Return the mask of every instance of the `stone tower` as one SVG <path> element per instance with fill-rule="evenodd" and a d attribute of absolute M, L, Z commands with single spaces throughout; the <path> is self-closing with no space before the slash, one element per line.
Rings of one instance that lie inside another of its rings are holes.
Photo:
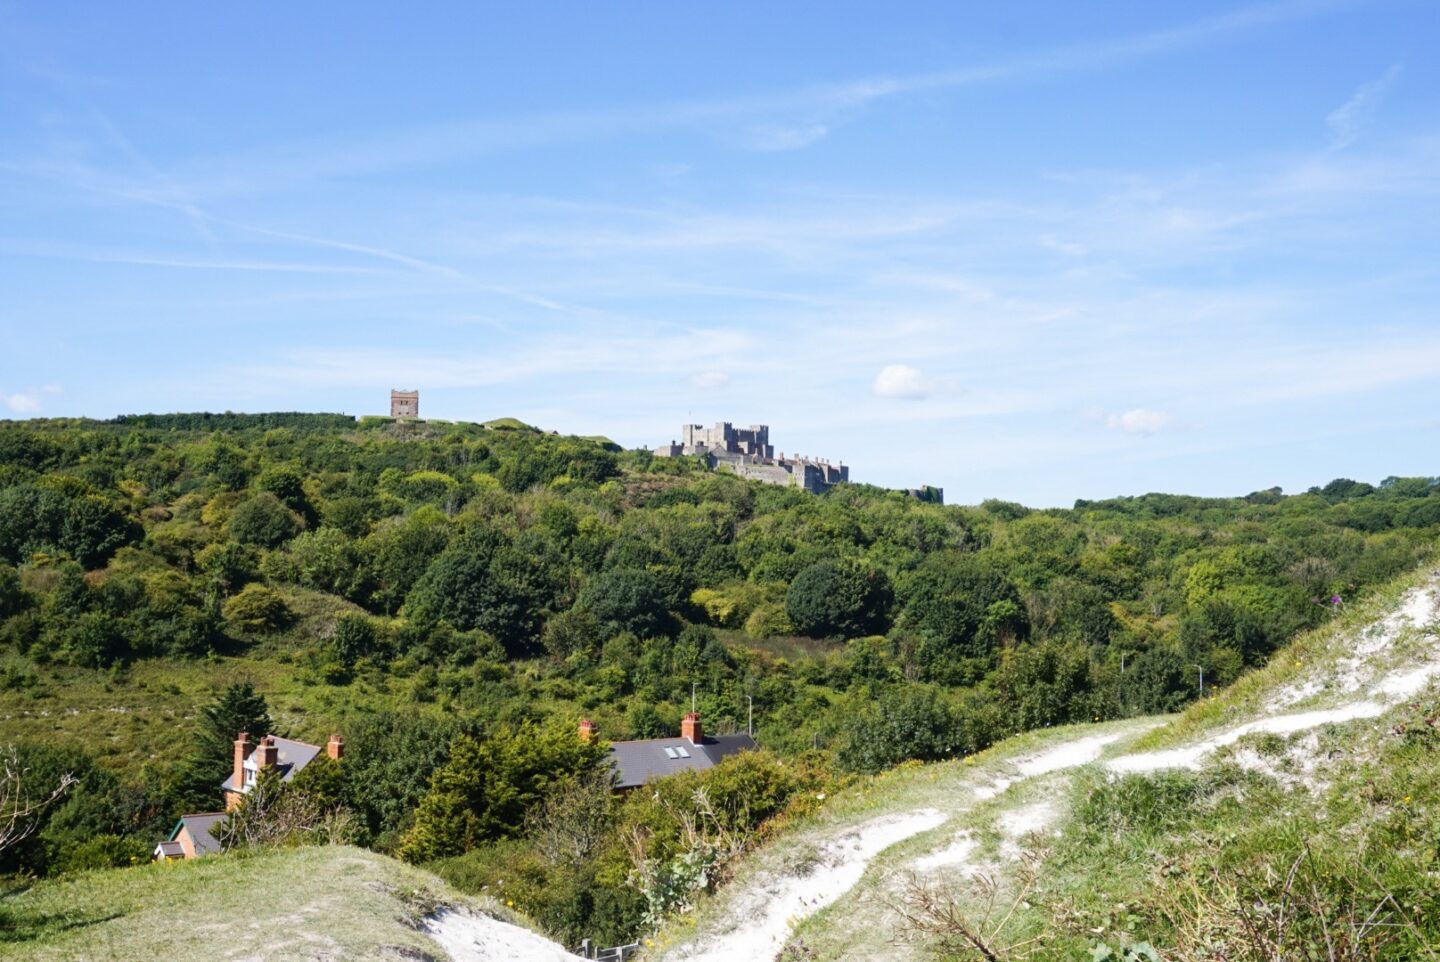
<path fill-rule="evenodd" d="M 390 416 L 397 418 L 418 418 L 419 391 L 402 391 L 392 389 L 390 393 Z"/>

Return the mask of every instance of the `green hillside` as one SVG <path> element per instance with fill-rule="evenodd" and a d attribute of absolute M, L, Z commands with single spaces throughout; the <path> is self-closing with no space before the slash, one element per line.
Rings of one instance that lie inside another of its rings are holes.
<path fill-rule="evenodd" d="M 75 962 L 225 959 L 263 959 L 267 962 L 312 962 L 317 959 L 374 960 L 442 960 L 446 956 L 419 925 L 442 904 L 519 923 L 517 916 L 491 901 L 462 896 L 431 875 L 375 853 L 347 846 L 263 850 L 247 857 L 233 856 L 93 872 L 41 883 L 0 903 L 0 956 L 18 962 Z"/>
<path fill-rule="evenodd" d="M 0 423 L 0 743 L 39 786 L 72 772 L 81 780 L 23 843 L 0 850 L 0 872 L 55 878 L 144 860 L 182 812 L 214 809 L 237 727 L 323 743 L 332 731 L 345 735 L 345 763 L 293 790 L 296 802 L 345 816 L 324 828 L 313 819 L 289 841 L 344 840 L 435 867 L 465 891 L 499 890 L 562 942 L 632 939 L 689 902 L 694 873 L 806 818 L 838 789 L 902 763 L 967 757 L 1020 733 L 1176 711 L 1195 699 L 1201 670 L 1209 691 L 1240 683 L 1299 632 L 1345 618 L 1374 591 L 1431 556 L 1440 520 L 1440 490 L 1432 478 L 1389 478 L 1375 485 L 1340 479 L 1299 495 L 1268 490 L 1228 499 L 1156 494 L 1037 511 L 1004 501 L 942 506 L 856 483 L 817 496 L 706 471 L 701 464 L 508 425 L 347 418 L 339 415 L 225 413 Z M 590 782 L 601 751 L 576 749 L 575 723 L 588 716 L 607 739 L 671 736 L 693 703 L 712 733 L 743 730 L 753 706 L 758 757 L 613 804 Z M 565 856 L 553 832 L 572 832 L 590 810 L 582 857 Z M 698 817 L 716 829 L 700 853 L 692 830 Z M 698 811 L 696 789 L 718 810 Z"/>
<path fill-rule="evenodd" d="M 786 833 L 739 864 L 731 881 L 663 932 L 653 959 L 711 962 L 727 958 L 842 959 L 1230 960 L 1321 959 L 1409 960 L 1434 958 L 1440 939 L 1440 660 L 1440 571 L 1402 579 L 1280 654 L 1271 666 L 1177 717 L 1075 726 L 1013 738 L 963 761 L 899 769 L 836 797 L 821 817 Z"/>

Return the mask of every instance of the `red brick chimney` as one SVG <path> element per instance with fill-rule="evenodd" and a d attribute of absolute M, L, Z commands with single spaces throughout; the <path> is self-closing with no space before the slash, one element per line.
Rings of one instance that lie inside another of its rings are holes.
<path fill-rule="evenodd" d="M 273 736 L 267 735 L 257 744 L 254 754 L 257 771 L 262 769 L 274 767 L 278 761 L 278 749 Z"/>
<path fill-rule="evenodd" d="M 344 755 L 344 739 L 337 733 L 333 733 L 330 737 L 326 747 L 326 752 L 329 758 L 339 761 Z"/>
<path fill-rule="evenodd" d="M 233 772 L 233 782 L 236 791 L 243 791 L 244 785 L 244 763 L 250 752 L 247 732 L 239 732 L 234 743 Z"/>
<path fill-rule="evenodd" d="M 681 737 L 687 739 L 693 744 L 700 744 L 703 740 L 703 731 L 699 713 L 693 711 L 686 714 L 682 720 Z"/>
<path fill-rule="evenodd" d="M 585 743 L 590 743 L 594 740 L 598 732 L 598 726 L 592 721 L 588 719 L 584 719 L 579 723 L 578 730 L 578 736 L 580 740 Z"/>

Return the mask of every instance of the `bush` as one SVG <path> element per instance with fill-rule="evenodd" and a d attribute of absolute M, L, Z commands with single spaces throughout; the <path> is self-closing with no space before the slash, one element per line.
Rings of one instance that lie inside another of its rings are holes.
<path fill-rule="evenodd" d="M 633 568 L 620 568 L 599 573 L 588 582 L 578 596 L 576 606 L 592 615 L 609 635 L 629 631 L 641 637 L 667 636 L 673 629 L 673 620 L 666 605 L 665 592 L 658 578 L 650 571 Z"/>
<path fill-rule="evenodd" d="M 922 686 L 907 686 L 890 690 L 876 702 L 865 699 L 857 710 L 847 712 L 836 762 L 844 769 L 861 772 L 878 772 L 906 760 L 932 761 L 952 757 L 965 741 L 957 726 L 955 713 L 933 688 Z"/>
<path fill-rule="evenodd" d="M 807 567 L 792 582 L 786 598 L 786 616 L 800 633 L 814 637 L 851 637 L 883 633 L 888 626 L 889 610 L 893 597 L 888 579 L 883 572 L 851 562 L 825 560 Z"/>
<path fill-rule="evenodd" d="M 711 624 L 727 628 L 740 628 L 760 604 L 760 591 L 754 586 L 744 582 L 734 582 L 721 588 L 698 588 L 691 595 L 690 602 L 703 610 Z"/>
<path fill-rule="evenodd" d="M 753 638 L 764 638 L 784 636 L 794 634 L 796 630 L 786 615 L 784 607 L 778 604 L 762 604 L 756 608 L 746 620 L 744 630 L 747 635 Z"/>
<path fill-rule="evenodd" d="M 236 595 L 226 601 L 222 607 L 222 615 L 226 621 L 242 631 L 260 633 L 279 631 L 291 622 L 292 614 L 282 598 L 270 588 L 257 584 L 248 584 Z"/>
<path fill-rule="evenodd" d="M 227 525 L 229 537 L 241 543 L 265 547 L 274 547 L 293 537 L 300 529 L 300 520 L 273 493 L 263 492 L 240 503 L 231 513 Z"/>

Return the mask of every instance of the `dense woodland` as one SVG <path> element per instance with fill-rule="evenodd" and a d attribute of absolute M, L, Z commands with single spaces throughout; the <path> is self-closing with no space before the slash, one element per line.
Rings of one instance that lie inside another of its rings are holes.
<path fill-rule="evenodd" d="M 318 764 L 285 790 L 264 791 L 234 822 L 236 844 L 346 837 L 436 868 L 461 885 L 509 898 L 563 938 L 627 938 L 678 906 L 732 854 L 785 819 L 802 817 L 836 784 L 907 761 L 955 757 L 1027 728 L 1174 710 L 1198 695 L 1198 683 L 1225 685 L 1302 630 L 1429 555 L 1440 527 L 1440 488 L 1434 478 L 1390 478 L 1373 485 L 1340 479 L 1295 496 L 1274 489 L 1226 499 L 1154 494 L 1037 511 L 1004 501 L 945 507 L 865 485 L 843 485 L 822 496 L 744 481 L 694 462 L 620 450 L 604 439 L 553 436 L 506 419 L 481 426 L 303 414 L 196 414 L 0 424 L 0 739 L 36 786 L 73 771 L 81 781 L 40 817 L 32 836 L 0 853 L 0 872 L 45 875 L 142 860 L 181 812 L 216 809 L 235 730 L 272 731 L 320 743 L 333 727 L 348 740 L 343 764 Z M 752 706 L 760 753 L 620 799 L 610 797 L 598 748 L 574 736 L 582 715 L 610 739 L 674 734 L 693 697 L 710 731 L 743 730 Z M 161 751 L 120 728 L 86 739 L 46 720 L 83 710 L 84 693 L 181 705 Z"/>

